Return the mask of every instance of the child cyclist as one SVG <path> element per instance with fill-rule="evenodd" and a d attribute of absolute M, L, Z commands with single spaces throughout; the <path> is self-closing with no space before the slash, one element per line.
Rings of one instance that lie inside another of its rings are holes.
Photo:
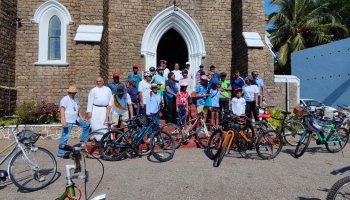
<path fill-rule="evenodd" d="M 234 115 L 240 116 L 245 114 L 246 101 L 245 100 L 242 96 L 242 89 L 239 88 L 235 90 L 235 96 L 236 97 L 232 98 L 232 110 Z"/>
<path fill-rule="evenodd" d="M 211 123 L 217 127 L 218 127 L 219 123 L 219 117 L 218 112 L 220 111 L 219 96 L 220 98 L 221 91 L 219 90 L 221 83 L 221 82 L 217 80 L 213 82 L 212 81 L 212 85 L 210 91 L 210 96 L 212 100 L 212 104 L 211 119 Z"/>
<path fill-rule="evenodd" d="M 188 112 L 189 107 L 188 102 L 189 93 L 187 91 L 188 83 L 186 82 L 180 82 L 180 90 L 177 95 L 176 102 L 177 107 L 176 111 L 178 112 L 178 126 L 185 125 L 186 121 L 186 117 Z"/>

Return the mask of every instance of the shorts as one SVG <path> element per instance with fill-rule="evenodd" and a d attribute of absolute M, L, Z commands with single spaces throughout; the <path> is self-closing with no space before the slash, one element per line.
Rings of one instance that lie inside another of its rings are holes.
<path fill-rule="evenodd" d="M 220 111 L 220 107 L 212 107 L 213 111 L 218 112 Z"/>
<path fill-rule="evenodd" d="M 121 120 L 124 121 L 129 119 L 129 112 L 125 112 L 121 115 L 117 114 L 118 113 L 113 113 L 112 116 L 112 123 L 114 123 L 119 124 L 119 116 L 121 116 Z M 121 124 L 126 125 L 128 124 L 124 122 L 120 122 L 122 123 Z"/>
<path fill-rule="evenodd" d="M 205 114 L 209 113 L 208 112 L 208 107 L 201 106 L 197 106 L 197 113 L 199 113 L 203 112 Z"/>

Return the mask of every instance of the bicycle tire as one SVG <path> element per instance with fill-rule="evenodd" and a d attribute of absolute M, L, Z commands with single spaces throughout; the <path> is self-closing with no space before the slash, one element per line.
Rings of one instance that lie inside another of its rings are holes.
<path fill-rule="evenodd" d="M 349 135 L 348 131 L 344 128 L 338 128 L 337 127 L 336 132 L 331 132 L 328 136 L 325 143 L 326 148 L 329 152 L 334 153 L 338 152 L 343 149 L 346 145 L 349 139 Z M 339 148 L 336 148 L 332 149 L 333 144 L 335 147 L 338 143 L 339 144 Z M 337 139 L 340 138 L 340 141 L 338 140 Z M 335 139 L 337 140 L 335 141 L 333 140 Z M 341 133 L 342 135 L 339 134 Z M 331 142 L 332 141 L 333 141 L 335 142 Z"/>
<path fill-rule="evenodd" d="M 177 125 L 172 123 L 168 123 L 161 127 L 161 131 L 165 131 L 171 134 L 174 140 L 175 144 L 175 149 L 178 149 L 181 145 L 183 141 L 183 134 L 180 127 Z"/>
<path fill-rule="evenodd" d="M 103 132 L 91 132 L 87 137 L 84 142 L 84 145 L 83 145 L 85 152 L 86 150 L 87 156 L 88 158 L 92 158 L 100 156 L 100 142 L 102 138 L 105 133 Z"/>
<path fill-rule="evenodd" d="M 170 133 L 169 133 L 165 131 L 158 131 L 152 135 L 151 140 L 150 147 L 151 145 L 151 152 L 154 158 L 161 162 L 165 162 L 171 160 L 173 157 L 175 153 L 175 143 L 173 138 Z M 168 154 L 167 158 L 163 155 Z"/>
<path fill-rule="evenodd" d="M 22 151 L 18 151 L 10 160 L 8 168 L 9 176 L 11 180 L 20 190 L 29 191 L 34 191 L 39 190 L 49 185 L 53 180 L 57 172 L 57 162 L 54 156 L 51 152 L 44 148 L 38 147 L 31 148 L 26 148 L 27 155 L 30 159 L 30 161 L 38 165 L 39 165 L 40 169 L 34 170 L 34 174 L 32 167 L 24 160 L 22 155 L 23 153 Z M 30 187 L 28 185 L 35 181 L 40 182 L 40 186 Z M 39 162 L 39 157 L 44 157 L 37 153 L 38 152 L 45 153 L 42 155 L 46 155 L 43 160 Z M 21 177 L 17 176 L 16 173 L 17 170 L 21 172 L 20 173 Z M 46 177 L 41 176 L 45 173 L 45 174 L 49 173 L 50 175 Z M 17 169 L 17 163 L 18 161 L 21 168 Z M 43 167 L 46 163 L 48 163 L 48 168 Z M 27 176 L 22 174 L 28 172 L 29 172 Z M 42 181 L 42 179 L 43 178 L 46 180 Z M 23 161 L 23 163 L 20 162 Z"/>
<path fill-rule="evenodd" d="M 218 129 L 214 131 L 214 132 L 210 137 L 209 142 L 208 140 L 208 145 L 205 151 L 206 154 L 209 159 L 213 160 L 220 154 L 220 150 L 223 142 L 224 136 L 223 138 L 223 133 L 221 129 Z"/>
<path fill-rule="evenodd" d="M 301 122 L 294 120 L 289 120 L 285 123 L 284 130 L 283 129 L 282 132 L 284 139 L 286 143 L 292 146 L 296 146 L 297 145 L 299 140 L 300 140 L 300 137 L 305 130 L 305 128 Z"/>
<path fill-rule="evenodd" d="M 127 144 L 127 142 L 125 136 L 126 135 L 122 136 L 124 134 L 120 131 L 116 130 L 113 131 L 109 131 L 103 135 L 99 144 L 100 145 L 99 149 L 100 149 L 101 156 L 104 160 L 111 161 L 117 161 L 121 160 L 125 158 L 128 147 L 116 147 L 115 140 L 119 139 L 119 143 L 117 144 L 123 145 Z M 123 137 L 124 138 L 119 138 L 121 137 Z"/>
<path fill-rule="evenodd" d="M 296 147 L 294 154 L 295 158 L 298 158 L 302 156 L 305 152 L 310 143 L 311 139 L 311 132 L 309 131 L 305 131 L 307 132 L 303 133 Z"/>
<path fill-rule="evenodd" d="M 327 200 L 336 200 L 338 196 L 339 197 L 344 197 L 344 196 L 349 197 L 345 199 L 349 199 L 350 193 L 350 176 L 348 176 L 341 179 L 334 183 L 330 190 L 329 191 L 327 195 Z M 346 186 L 347 188 L 348 192 L 341 192 Z M 339 198 L 341 199 L 343 198 Z"/>
<path fill-rule="evenodd" d="M 231 135 L 227 137 L 227 139 L 224 144 L 221 150 L 220 151 L 219 155 L 214 159 L 213 166 L 215 167 L 219 167 L 223 159 L 226 154 L 228 148 L 228 144 L 232 135 Z"/>
<path fill-rule="evenodd" d="M 196 132 L 195 136 L 196 138 L 197 143 L 200 148 L 206 149 L 208 145 L 208 142 L 212 133 L 217 129 L 217 127 L 211 124 L 207 123 L 206 122 L 207 131 L 208 129 L 208 134 L 207 134 L 204 132 Z"/>
<path fill-rule="evenodd" d="M 272 159 L 273 159 L 281 152 L 283 145 L 283 138 L 281 134 L 276 131 L 272 130 L 269 130 L 265 132 L 261 134 L 260 134 L 256 142 L 256 150 L 259 156 L 260 157 L 265 160 Z M 270 147 L 271 153 L 272 154 L 268 154 L 267 152 L 262 152 L 262 149 L 266 149 L 268 152 L 267 147 Z M 274 146 L 277 146 L 276 151 L 274 151 Z"/>

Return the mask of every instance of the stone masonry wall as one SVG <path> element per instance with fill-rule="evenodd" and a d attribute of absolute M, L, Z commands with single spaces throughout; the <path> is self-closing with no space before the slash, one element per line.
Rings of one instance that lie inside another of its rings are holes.
<path fill-rule="evenodd" d="M 16 104 L 16 91 L 14 87 L 15 85 L 15 70 L 16 38 L 16 28 L 17 6 L 17 0 L 0 0 L 0 116 L 14 113 L 13 112 Z"/>
<path fill-rule="evenodd" d="M 60 0 L 59 2 L 67 8 L 72 18 L 73 24 L 67 26 L 67 62 L 70 66 L 35 66 L 34 64 L 38 58 L 38 25 L 31 22 L 36 10 L 46 0 L 18 0 L 18 14 L 22 19 L 22 25 L 17 32 L 16 72 L 16 86 L 18 90 L 18 96 L 17 103 L 20 104 L 26 101 L 40 101 L 53 102 L 58 104 L 60 99 L 66 94 L 66 90 L 71 83 L 77 85 L 78 91 L 77 95 L 84 107 L 86 103 L 89 90 L 94 86 L 96 77 L 100 75 L 100 68 L 101 62 L 100 47 L 100 43 L 76 43 L 74 39 L 78 26 L 82 24 L 99 25 L 103 25 L 104 1 L 86 0 L 82 1 L 74 0 Z"/>
<path fill-rule="evenodd" d="M 158 13 L 172 5 L 172 1 L 137 0 L 129 1 L 115 0 L 110 2 L 109 29 L 109 58 L 110 78 L 113 71 L 119 71 L 124 79 L 131 70 L 131 67 L 135 62 L 144 67 L 144 59 L 140 57 L 141 43 L 143 34 L 148 25 L 148 21 L 155 17 Z M 207 54 L 206 58 L 202 60 L 205 66 L 216 65 L 219 71 L 225 71 L 230 73 L 231 65 L 232 48 L 231 39 L 232 32 L 231 25 L 231 5 L 230 1 L 224 0 L 215 0 L 217 1 L 207 0 L 196 1 L 188 0 L 182 0 L 179 7 L 190 15 L 199 27 L 204 39 L 205 47 Z"/>

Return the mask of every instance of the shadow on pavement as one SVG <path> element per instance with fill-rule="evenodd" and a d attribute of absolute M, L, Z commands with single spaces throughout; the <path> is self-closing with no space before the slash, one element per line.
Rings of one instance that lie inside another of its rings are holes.
<path fill-rule="evenodd" d="M 56 181 L 61 177 L 61 172 L 57 172 L 54 179 L 53 179 L 49 185 L 43 188 L 41 189 L 43 189 L 49 186 Z M 29 193 L 39 191 L 37 190 L 32 191 L 22 190 L 18 188 L 18 190 L 16 191 L 23 193 Z"/>
<path fill-rule="evenodd" d="M 297 200 L 321 200 L 318 198 L 314 198 L 302 197 L 298 197 Z"/>

